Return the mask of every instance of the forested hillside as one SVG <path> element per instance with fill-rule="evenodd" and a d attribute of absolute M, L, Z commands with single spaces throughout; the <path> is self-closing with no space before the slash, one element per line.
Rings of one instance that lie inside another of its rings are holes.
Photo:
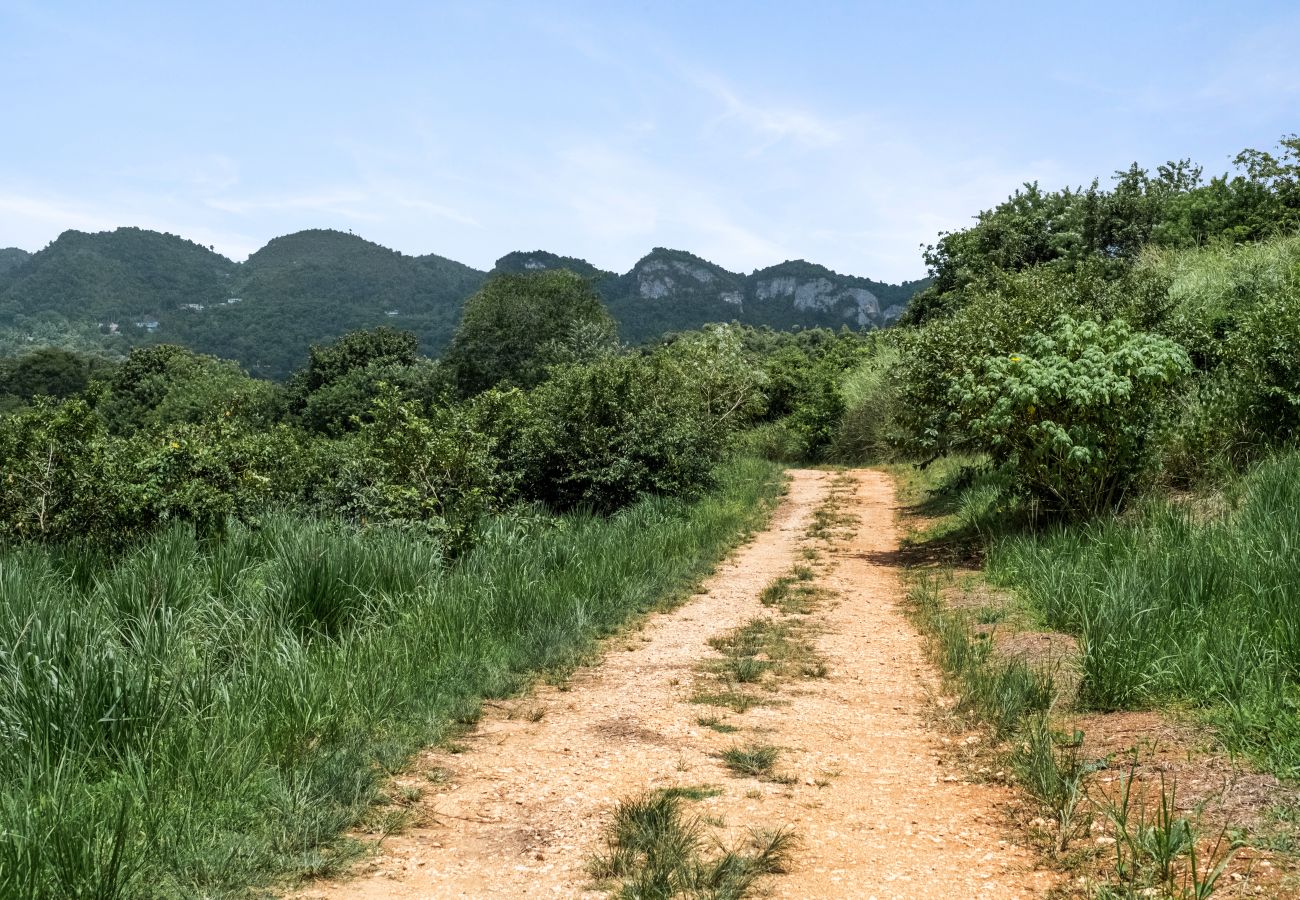
<path fill-rule="evenodd" d="M 566 268 L 591 278 L 619 324 L 622 339 L 638 344 L 668 332 L 697 328 L 706 323 L 732 321 L 782 330 L 815 327 L 862 329 L 889 325 L 901 315 L 909 299 L 928 282 L 918 281 L 894 285 L 836 273 L 824 267 L 803 261 L 789 261 L 742 276 L 685 251 L 656 248 L 623 276 L 597 269 L 584 261 L 542 252 L 510 254 L 497 262 L 495 272 Z"/>
<path fill-rule="evenodd" d="M 25 251 L 18 248 L 4 248 L 0 250 L 0 276 L 4 275 L 8 271 L 20 265 L 28 259 L 30 254 Z"/>
<path fill-rule="evenodd" d="M 308 347 L 356 329 L 388 324 L 415 334 L 425 352 L 436 355 L 445 350 L 466 299 L 483 284 L 488 274 L 437 255 L 408 256 L 342 231 L 310 230 L 276 238 L 240 264 L 181 237 L 133 228 L 97 234 L 69 231 L 34 256 L 17 249 L 0 251 L 0 347 L 58 346 L 120 358 L 132 347 L 168 342 L 237 361 L 256 376 L 282 379 L 305 360 Z M 685 252 L 657 249 L 624 275 L 602 271 L 583 260 L 540 251 L 507 254 L 496 263 L 496 275 L 565 268 L 589 279 L 613 314 L 623 340 L 637 344 L 712 322 L 735 321 L 781 329 L 800 327 L 871 328 L 894 321 L 919 283 L 896 286 L 843 276 L 806 263 L 787 263 L 742 277 Z"/>

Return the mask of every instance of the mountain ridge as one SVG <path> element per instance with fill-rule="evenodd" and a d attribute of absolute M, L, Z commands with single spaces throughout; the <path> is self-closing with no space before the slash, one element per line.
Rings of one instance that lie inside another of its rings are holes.
<path fill-rule="evenodd" d="M 804 327 L 867 328 L 890 324 L 923 282 L 894 285 L 839 273 L 805 260 L 790 260 L 746 274 L 733 272 L 687 251 L 655 247 L 624 274 L 603 270 L 585 260 L 541 250 L 507 252 L 486 272 L 436 254 L 408 255 L 344 231 L 310 228 L 272 239 L 241 263 L 178 235 L 125 227 L 108 232 L 66 231 L 41 251 L 0 250 L 0 328 L 53 322 L 79 328 L 99 327 L 108 346 L 126 347 L 166 340 L 241 362 L 252 373 L 281 379 L 301 363 L 310 344 L 330 340 L 347 331 L 384 324 L 416 332 L 426 352 L 435 355 L 445 348 L 457 324 L 464 301 L 493 274 L 567 268 L 590 279 L 618 323 L 621 339 L 635 344 L 711 322 L 735 321 L 785 330 Z"/>

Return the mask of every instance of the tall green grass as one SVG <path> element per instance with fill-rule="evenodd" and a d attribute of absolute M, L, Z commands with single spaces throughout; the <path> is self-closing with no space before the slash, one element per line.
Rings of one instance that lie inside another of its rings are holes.
<path fill-rule="evenodd" d="M 1216 245 L 1192 250 L 1165 250 L 1149 249 L 1144 255 L 1141 265 L 1162 275 L 1168 282 L 1168 301 L 1174 323 L 1211 322 L 1240 312 L 1242 307 L 1290 289 L 1300 259 L 1300 236 L 1283 236 L 1269 240 L 1237 244 Z"/>
<path fill-rule="evenodd" d="M 1279 773 L 1300 777 L 1300 506 L 1300 454 L 1292 453 L 1260 465 L 1245 478 L 1240 503 L 1228 514 L 1210 517 L 1184 504 L 1154 502 L 1129 519 L 1111 519 L 1041 535 L 1005 538 L 995 542 L 988 560 L 993 578 L 1018 588 L 1039 611 L 1048 626 L 1080 636 L 1083 676 L 1081 700 L 1095 709 L 1112 710 L 1176 702 L 1211 710 L 1229 744 L 1253 752 Z"/>
<path fill-rule="evenodd" d="M 491 524 L 477 549 L 448 568 L 420 538 L 395 531 L 362 534 L 316 522 L 274 518 L 258 529 L 236 527 L 220 544 L 203 544 L 178 527 L 115 562 L 75 552 L 28 548 L 0 555 L 0 896 L 43 898 L 228 896 L 277 876 L 325 872 L 333 865 L 332 841 L 366 811 L 383 777 L 422 745 L 440 739 L 454 720 L 472 717 L 481 699 L 514 692 L 537 671 L 574 664 L 596 639 L 679 593 L 759 521 L 778 484 L 774 466 L 742 461 L 724 468 L 719 489 L 697 501 L 649 499 L 606 519 L 586 515 L 514 517 Z"/>

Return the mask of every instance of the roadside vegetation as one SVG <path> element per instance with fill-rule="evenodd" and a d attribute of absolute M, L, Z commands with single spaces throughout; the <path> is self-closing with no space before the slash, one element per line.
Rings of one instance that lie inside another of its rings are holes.
<path fill-rule="evenodd" d="M 916 568 L 910 605 L 953 692 L 945 713 L 957 726 L 984 728 L 995 749 L 974 742 L 972 773 L 1018 784 L 1036 812 L 1023 823 L 1072 877 L 1065 894 L 1206 897 L 1227 887 L 1286 894 L 1294 862 L 1267 854 L 1291 844 L 1270 832 L 1291 816 L 1300 752 L 1294 626 L 1300 409 L 1300 142 L 1288 137 L 1277 154 L 1247 151 L 1238 158 L 1238 172 L 1205 181 L 1189 162 L 1118 172 L 1114 187 L 1046 192 L 1032 185 L 927 250 L 933 281 L 892 336 L 869 402 L 884 441 L 859 440 L 868 459 L 896 463 L 913 533 L 904 552 Z M 1172 738 L 1187 758 L 1240 758 L 1280 780 L 1245 806 L 1181 785 L 1154 745 L 1110 744 L 1106 715 L 1152 715 L 1151 728 Z M 865 363 L 842 394 L 877 376 Z"/>
<path fill-rule="evenodd" d="M 702 817 L 690 815 L 684 802 L 712 795 L 707 789 L 677 788 L 657 791 L 619 804 L 606 835 L 607 851 L 592 859 L 589 869 L 594 878 L 612 888 L 612 896 L 634 900 L 685 898 L 692 900 L 737 900 L 754 895 L 760 877 L 784 872 L 797 842 L 789 830 L 751 829 L 747 841 L 737 847 L 713 846 L 707 836 L 708 824 Z"/>
<path fill-rule="evenodd" d="M 367 818 L 379 783 L 417 748 L 476 720 L 479 703 L 579 663 L 602 635 L 674 598 L 759 522 L 779 484 L 777 464 L 899 463 L 917 529 L 905 552 L 921 567 L 911 604 L 953 689 L 955 718 L 987 729 L 1004 767 L 1036 805 L 1046 853 L 1081 868 L 1093 896 L 1210 896 L 1261 833 L 1180 806 L 1184 790 L 1139 765 L 1110 780 L 1124 754 L 1098 754 L 1065 716 L 1170 711 L 1291 786 L 1300 775 L 1300 562 L 1300 236 L 1300 139 L 1286 137 L 1275 152 L 1243 151 L 1233 172 L 1206 180 L 1190 162 L 1118 172 L 1113 185 L 1047 192 L 1032 184 L 926 250 L 931 279 L 897 329 L 867 334 L 709 326 L 629 350 L 588 279 L 562 271 L 499 277 L 471 297 L 445 359 L 423 358 L 412 334 L 379 327 L 312 348 L 306 365 L 281 384 L 251 378 L 232 363 L 164 344 L 136 350 L 120 362 L 36 349 L 0 364 L 0 894 L 29 897 L 231 896 L 287 876 L 328 873 L 346 853 L 337 835 Z M 621 811 L 602 875 L 631 897 L 640 878 L 697 896 L 733 896 L 787 854 L 785 838 L 707 853 L 681 797 L 653 796 Z M 722 732 L 733 726 L 708 711 L 778 702 L 781 679 L 821 677 L 803 619 L 821 598 L 797 568 L 763 592 L 772 613 L 719 641 L 699 721 Z M 747 776 L 778 777 L 779 747 L 737 742 L 725 762 Z M 832 503 L 816 513 L 811 537 L 832 540 L 847 524 Z M 1284 854 L 1296 808 L 1278 805 L 1271 845 Z M 1014 652 L 1002 635 L 1043 634 L 1048 654 Z M 953 602 L 955 581 L 978 602 Z"/>
<path fill-rule="evenodd" d="M 307 366 L 282 385 L 251 379 L 229 363 L 165 346 L 136 351 L 120 365 L 85 364 L 64 353 L 6 363 L 19 375 L 0 434 L 0 782 L 0 895 L 34 897 L 240 896 L 258 886 L 335 871 L 353 852 L 340 835 L 353 826 L 391 830 L 381 788 L 415 751 L 477 721 L 481 701 L 518 692 L 537 676 L 560 678 L 591 655 L 596 641 L 647 612 L 674 602 L 763 519 L 782 486 L 777 466 L 743 454 L 744 434 L 817 392 L 813 373 L 824 354 L 850 355 L 861 339 L 816 331 L 794 337 L 721 326 L 678 336 L 649 351 L 623 349 L 588 284 L 561 272 L 492 282 L 471 304 L 456 346 L 476 349 L 438 362 L 422 358 L 411 335 L 386 329 L 357 333 L 311 351 Z M 555 331 L 510 330 L 510 304 L 539 302 L 548 302 Z M 768 664 L 737 657 L 738 677 L 764 676 Z"/>

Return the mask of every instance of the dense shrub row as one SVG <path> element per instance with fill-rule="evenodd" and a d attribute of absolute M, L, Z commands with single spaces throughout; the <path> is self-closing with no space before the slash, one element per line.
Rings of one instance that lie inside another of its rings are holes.
<path fill-rule="evenodd" d="M 928 253 L 933 281 L 900 328 L 839 389 L 854 394 L 839 428 L 851 440 L 840 456 L 897 455 L 927 460 L 952 452 L 983 454 L 1000 470 L 1011 492 L 1038 516 L 1082 518 L 1118 508 L 1146 486 L 1212 479 L 1295 441 L 1300 424 L 1300 289 L 1300 139 L 1287 138 L 1277 156 L 1248 150 L 1238 158 L 1241 174 L 1204 181 L 1188 163 L 1170 163 L 1153 176 L 1136 168 L 1117 174 L 1115 188 L 1045 193 L 1034 186 L 980 216 L 971 228 L 945 235 Z"/>
<path fill-rule="evenodd" d="M 568 334 L 580 334 L 594 315 L 599 334 L 581 347 L 534 335 L 523 321 L 520 341 L 533 334 L 539 350 L 529 355 L 514 341 L 493 360 L 485 343 L 475 351 L 471 377 L 455 359 L 440 363 L 420 358 L 411 336 L 385 329 L 351 334 L 330 346 L 313 348 L 308 366 L 283 387 L 249 378 L 228 363 L 167 345 L 134 351 L 122 365 L 69 396 L 38 396 L 6 418 L 0 440 L 0 542 L 85 542 L 118 549 L 169 523 L 188 523 L 201 536 L 218 536 L 235 521 L 251 523 L 274 510 L 341 519 L 354 525 L 415 528 L 439 539 L 451 555 L 467 548 L 483 515 L 520 503 L 542 502 L 559 511 L 580 506 L 611 513 L 647 495 L 689 495 L 706 488 L 736 435 L 768 408 L 767 373 L 738 330 L 722 327 L 680 336 L 654 351 L 621 352 L 605 330 L 608 320 L 583 280 L 548 272 L 539 276 L 516 276 L 485 289 L 484 300 L 499 306 L 503 291 L 534 277 L 553 293 L 572 292 Z M 504 325 L 498 316 L 489 335 L 501 339 Z M 550 315 L 565 318 L 561 295 Z"/>
<path fill-rule="evenodd" d="M 867 397 L 848 407 L 874 411 L 888 451 L 950 472 L 936 503 L 954 514 L 943 539 L 972 538 L 986 551 L 990 576 L 1017 591 L 1041 624 L 1079 638 L 1079 705 L 1104 711 L 1174 703 L 1199 709 L 1228 747 L 1248 751 L 1280 775 L 1300 776 L 1300 730 L 1295 727 L 1300 666 L 1296 554 L 1300 464 L 1300 139 L 1288 138 L 1278 156 L 1250 151 L 1239 156 L 1242 173 L 1205 182 L 1187 164 L 1170 164 L 1151 177 L 1137 168 L 1119 174 L 1114 189 L 1045 193 L 1032 186 L 929 249 L 934 284 L 888 341 L 896 354 Z M 867 367 L 845 386 L 867 383 Z"/>

